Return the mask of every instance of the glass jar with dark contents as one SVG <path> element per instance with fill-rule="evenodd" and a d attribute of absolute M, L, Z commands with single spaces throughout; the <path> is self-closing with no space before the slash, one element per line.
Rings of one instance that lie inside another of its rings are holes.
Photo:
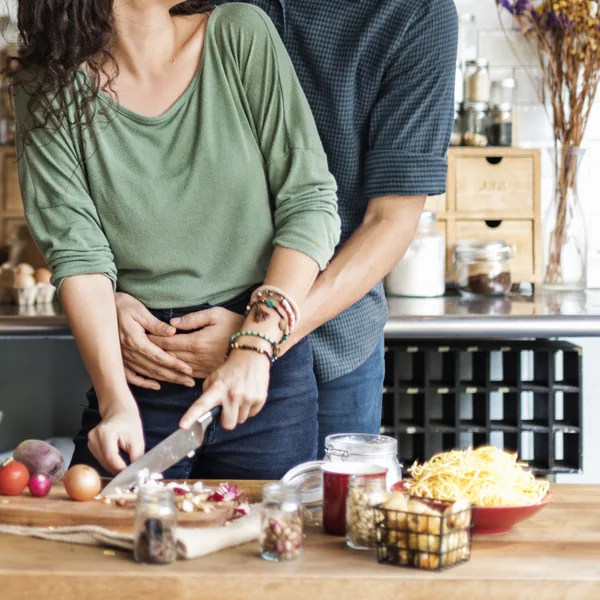
<path fill-rule="evenodd" d="M 134 549 L 134 556 L 136 561 L 148 564 L 170 564 L 176 560 L 176 535 L 177 511 L 174 492 L 170 488 L 154 486 L 143 486 L 139 489 L 136 506 Z"/>
<path fill-rule="evenodd" d="M 504 104 L 495 105 L 490 108 L 488 120 L 488 141 L 490 146 L 505 147 L 510 147 L 513 143 L 513 109 L 511 104 L 503 103 Z"/>
<path fill-rule="evenodd" d="M 515 256 L 515 249 L 503 240 L 484 241 L 476 240 L 463 240 L 455 245 L 454 252 L 454 262 L 456 283 L 460 294 L 467 297 L 488 296 L 497 296 L 505 294 L 510 291 L 512 283 L 509 261 Z"/>

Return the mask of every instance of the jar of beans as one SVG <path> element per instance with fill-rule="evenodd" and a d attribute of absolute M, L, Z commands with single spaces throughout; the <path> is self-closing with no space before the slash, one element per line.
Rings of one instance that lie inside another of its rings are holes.
<path fill-rule="evenodd" d="M 263 489 L 262 516 L 260 542 L 262 558 L 272 561 L 288 561 L 301 557 L 303 550 L 303 527 L 301 495 L 297 487 L 280 483 L 272 483 L 266 485 Z"/>
<path fill-rule="evenodd" d="M 376 547 L 377 543 L 376 534 L 375 507 L 385 502 L 388 497 L 385 475 L 353 475 L 349 481 L 346 514 L 346 539 L 348 547 L 359 550 L 364 550 Z"/>

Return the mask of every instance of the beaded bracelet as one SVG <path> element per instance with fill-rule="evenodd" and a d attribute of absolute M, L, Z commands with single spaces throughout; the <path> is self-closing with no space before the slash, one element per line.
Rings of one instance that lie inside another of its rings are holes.
<path fill-rule="evenodd" d="M 278 356 L 279 352 L 279 343 L 277 342 L 267 335 L 261 332 L 249 331 L 243 330 L 245 331 L 240 331 L 231 336 L 230 340 L 230 344 L 234 344 L 240 337 L 257 337 L 266 341 L 272 346 L 273 350 L 273 356 Z"/>
<path fill-rule="evenodd" d="M 257 291 L 252 297 L 251 301 L 263 301 L 270 308 L 274 308 L 276 305 L 276 300 L 280 305 L 286 314 L 290 333 L 294 329 L 297 321 L 296 314 L 287 300 L 283 297 L 273 292 L 265 291 Z M 267 300 L 264 296 L 268 296 Z"/>
<path fill-rule="evenodd" d="M 277 297 L 284 306 L 287 304 L 290 311 L 293 313 L 295 322 L 300 322 L 300 310 L 296 302 L 291 298 L 282 290 L 276 286 L 268 285 L 263 285 L 255 290 L 253 294 L 257 296 L 261 294 L 264 295 L 268 295 L 272 297 Z"/>
<path fill-rule="evenodd" d="M 291 333 L 288 321 L 288 316 L 275 303 L 269 304 L 269 301 L 261 298 L 249 304 L 246 308 L 246 316 L 250 313 L 253 308 L 257 306 L 257 311 L 255 315 L 255 320 L 258 322 L 262 322 L 268 318 L 268 313 L 260 309 L 260 305 L 265 305 L 275 311 L 280 318 L 279 324 L 279 328 L 282 332 L 283 336 L 279 343 L 286 341 L 290 336 Z"/>
<path fill-rule="evenodd" d="M 252 351 L 267 357 L 271 363 L 275 363 L 276 357 L 271 355 L 268 351 L 261 348 L 249 345 L 240 344 L 236 343 L 232 343 L 229 348 L 226 354 L 226 359 L 228 358 L 233 350 L 237 350 Z"/>

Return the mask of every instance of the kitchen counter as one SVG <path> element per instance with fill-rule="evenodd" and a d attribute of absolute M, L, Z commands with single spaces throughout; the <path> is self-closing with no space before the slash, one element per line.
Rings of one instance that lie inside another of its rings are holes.
<path fill-rule="evenodd" d="M 443 338 L 494 339 L 573 337 L 591 337 L 600 336 L 600 289 L 578 293 L 540 293 L 533 295 L 514 294 L 506 297 L 486 299 L 469 300 L 454 296 L 426 299 L 388 298 L 390 317 L 385 329 L 386 338 Z M 32 307 L 19 307 L 7 304 L 0 304 L 0 338 L 23 337 L 46 337 L 57 338 L 70 337 L 70 331 L 65 317 L 59 305 Z"/>
<path fill-rule="evenodd" d="M 326 599 L 361 600 L 372 598 L 463 600 L 468 597 L 489 600 L 597 600 L 600 595 L 600 485 L 553 485 L 554 501 L 531 520 L 521 524 L 512 533 L 496 536 L 475 536 L 471 562 L 446 571 L 435 573 L 377 564 L 374 553 L 348 550 L 343 539 L 309 531 L 304 556 L 297 561 L 285 564 L 269 563 L 259 558 L 256 542 L 195 560 L 181 561 L 169 566 L 142 566 L 134 563 L 129 553 L 118 551 L 105 553 L 104 549 L 0 535 L 0 589 L 4 600 L 22 600 L 39 597 L 45 600 L 67 600 L 71 598 L 109 600 L 202 598 L 206 600 L 315 600 Z"/>

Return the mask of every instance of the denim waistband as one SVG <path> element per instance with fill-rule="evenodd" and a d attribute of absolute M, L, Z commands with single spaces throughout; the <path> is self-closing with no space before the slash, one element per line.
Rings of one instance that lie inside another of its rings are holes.
<path fill-rule="evenodd" d="M 152 314 L 159 319 L 166 322 L 173 318 L 180 317 L 190 313 L 205 310 L 216 307 L 220 307 L 241 315 L 244 315 L 251 296 L 254 290 L 258 288 L 260 284 L 256 284 L 233 298 L 224 302 L 215 305 L 207 304 L 203 304 L 187 307 L 163 309 L 149 309 Z"/>

